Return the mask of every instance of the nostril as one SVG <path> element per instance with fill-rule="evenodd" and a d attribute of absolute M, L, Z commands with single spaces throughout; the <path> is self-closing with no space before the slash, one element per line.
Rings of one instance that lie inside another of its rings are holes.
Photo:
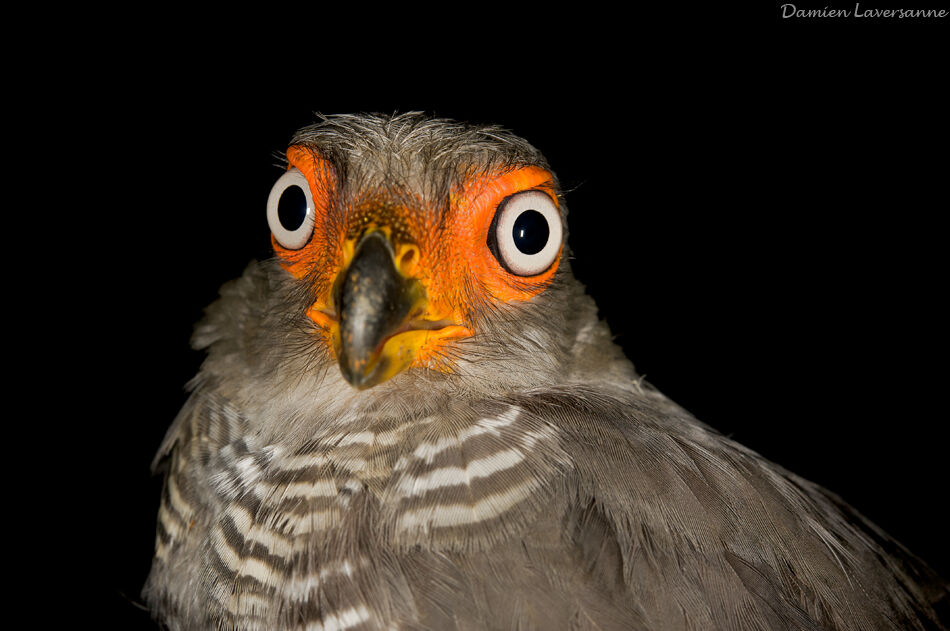
<path fill-rule="evenodd" d="M 397 247 L 397 254 L 396 263 L 399 270 L 404 278 L 411 278 L 415 276 L 416 268 L 418 264 L 419 256 L 419 250 L 415 245 L 409 244 L 402 244 Z"/>

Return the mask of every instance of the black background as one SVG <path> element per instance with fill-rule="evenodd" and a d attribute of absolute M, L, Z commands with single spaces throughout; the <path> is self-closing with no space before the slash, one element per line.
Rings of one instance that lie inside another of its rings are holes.
<path fill-rule="evenodd" d="M 69 408 L 56 439 L 76 457 L 55 468 L 58 481 L 74 485 L 84 564 L 94 570 L 82 586 L 103 627 L 148 627 L 148 616 L 135 605 L 150 562 L 160 485 L 148 464 L 185 396 L 184 388 L 202 359 L 187 346 L 192 327 L 223 282 L 240 274 L 249 259 L 267 255 L 266 196 L 280 172 L 274 165 L 295 129 L 314 120 L 313 112 L 409 111 L 503 125 L 532 142 L 546 155 L 567 191 L 574 272 L 587 286 L 625 351 L 645 377 L 704 421 L 787 468 L 838 493 L 946 576 L 950 570 L 944 522 L 947 416 L 944 410 L 946 254 L 946 104 L 939 95 L 947 76 L 933 69 L 925 40 L 938 34 L 926 25 L 895 40 L 892 25 L 793 25 L 775 20 L 753 36 L 744 26 L 650 30 L 650 21 L 671 16 L 646 14 L 637 30 L 601 17 L 552 33 L 549 26 L 483 40 L 442 41 L 474 53 L 459 60 L 409 37 L 394 41 L 337 34 L 331 45 L 289 46 L 262 57 L 241 38 L 207 47 L 180 43 L 172 32 L 128 49 L 120 38 L 70 68 L 70 83 L 45 103 L 35 135 L 43 171 L 69 173 L 60 249 L 43 286 L 59 305 L 45 331 L 70 347 L 63 364 L 75 387 L 56 387 L 51 402 Z M 35 246 L 33 259 L 51 259 Z"/>

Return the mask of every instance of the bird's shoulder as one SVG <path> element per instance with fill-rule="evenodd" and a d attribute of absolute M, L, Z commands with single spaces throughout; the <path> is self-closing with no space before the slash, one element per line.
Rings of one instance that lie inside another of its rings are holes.
<path fill-rule="evenodd" d="M 617 544 L 624 585 L 651 606 L 647 609 L 675 619 L 678 611 L 690 611 L 695 628 L 731 627 L 742 616 L 764 628 L 941 628 L 939 611 L 950 603 L 948 585 L 921 561 L 833 493 L 790 472 L 700 422 L 648 384 L 638 381 L 616 387 L 574 385 L 550 390 L 517 403 L 556 426 L 570 463 L 579 510 L 588 504 L 584 519 L 602 522 L 602 528 L 581 530 L 589 540 L 576 539 L 587 548 L 603 550 Z"/>

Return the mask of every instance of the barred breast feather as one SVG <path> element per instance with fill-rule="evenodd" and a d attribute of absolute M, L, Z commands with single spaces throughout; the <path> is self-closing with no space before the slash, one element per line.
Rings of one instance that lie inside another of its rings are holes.
<path fill-rule="evenodd" d="M 173 572 L 178 558 L 201 558 L 179 590 L 165 593 L 167 607 L 179 611 L 211 611 L 207 624 L 229 628 L 377 628 L 382 620 L 417 620 L 418 615 L 401 562 L 419 554 L 413 550 L 424 543 L 430 555 L 482 553 L 531 527 L 549 504 L 553 488 L 570 468 L 569 458 L 559 447 L 556 429 L 512 404 L 489 402 L 454 411 L 448 418 L 410 418 L 397 422 L 360 419 L 361 432 L 329 434 L 290 450 L 277 445 L 258 444 L 241 414 L 211 393 L 198 390 L 186 408 L 168 474 L 160 510 L 154 583 L 158 584 L 163 572 Z M 212 595 L 213 602 L 202 602 L 204 592 Z"/>
<path fill-rule="evenodd" d="M 202 612 L 207 628 L 242 629 L 560 629 L 709 629 L 713 628 L 796 629 L 926 629 L 919 621 L 941 594 L 918 587 L 931 571 L 836 498 L 697 423 L 648 386 L 635 396 L 622 392 L 551 389 L 456 408 L 444 418 L 360 419 L 361 432 L 329 434 L 292 450 L 256 442 L 241 414 L 211 393 L 196 391 L 187 407 L 169 469 L 159 519 L 156 563 L 151 579 L 168 609 L 187 621 Z"/>

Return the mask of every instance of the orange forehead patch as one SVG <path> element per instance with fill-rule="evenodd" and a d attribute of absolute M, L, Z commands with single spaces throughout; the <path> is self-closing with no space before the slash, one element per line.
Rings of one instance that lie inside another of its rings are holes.
<path fill-rule="evenodd" d="M 406 238 L 419 248 L 412 274 L 425 286 L 428 297 L 428 319 L 451 320 L 460 324 L 468 323 L 475 302 L 500 302 L 528 300 L 546 288 L 557 270 L 560 254 L 550 267 L 537 276 L 521 277 L 506 271 L 488 248 L 489 229 L 499 204 L 513 194 L 528 190 L 543 191 L 559 206 L 551 173 L 541 168 L 529 166 L 494 174 L 481 174 L 470 179 L 450 195 L 448 212 L 443 221 L 434 221 L 437 214 L 405 206 L 405 195 L 397 201 L 383 195 L 358 202 L 359 208 L 340 207 L 334 198 L 338 183 L 332 167 L 315 152 L 305 147 L 293 146 L 286 152 L 290 165 L 301 171 L 308 180 L 316 209 L 314 233 L 309 243 L 299 250 L 287 250 L 271 239 L 283 267 L 295 277 L 314 283 L 317 310 L 330 307 L 333 281 L 352 255 L 351 223 L 358 215 L 361 222 L 366 215 L 363 205 L 369 203 L 376 211 L 379 221 L 377 227 L 387 229 L 398 224 L 399 238 L 394 230 L 392 239 Z"/>

